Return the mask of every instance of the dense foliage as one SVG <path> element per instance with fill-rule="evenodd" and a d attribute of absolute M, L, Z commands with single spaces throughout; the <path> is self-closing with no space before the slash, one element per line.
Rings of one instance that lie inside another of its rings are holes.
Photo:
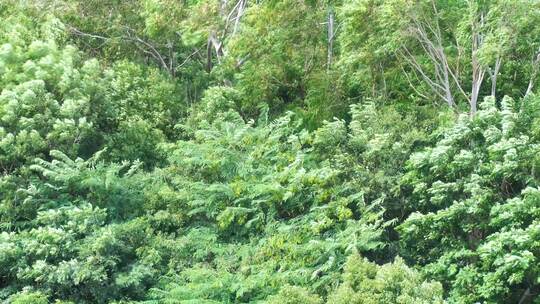
<path fill-rule="evenodd" d="M 501 102 L 501 110 L 497 109 L 493 98 L 486 98 L 474 119 L 461 118 L 452 129 L 446 131 L 434 147 L 412 155 L 409 164 L 410 170 L 402 180 L 414 204 L 407 207 L 415 212 L 400 226 L 403 255 L 423 265 L 426 272 L 450 286 L 452 298 L 459 302 L 498 301 L 512 302 L 525 290 L 529 290 L 538 284 L 539 268 L 539 229 L 538 216 L 540 193 L 538 187 L 538 148 L 538 129 L 540 104 L 538 98 L 526 99 L 519 105 L 506 96 Z"/>
<path fill-rule="evenodd" d="M 7 0 L 0 2 L 0 302 L 5 303 L 269 303 L 343 304 L 348 303 L 540 303 L 540 98 L 536 96 L 540 66 L 540 7 L 536 0 L 445 1 L 308 0 L 225 0 L 29 1 Z"/>

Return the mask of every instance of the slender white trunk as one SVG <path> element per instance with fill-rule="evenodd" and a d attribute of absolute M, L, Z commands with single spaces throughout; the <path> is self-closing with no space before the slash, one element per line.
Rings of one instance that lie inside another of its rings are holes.
<path fill-rule="evenodd" d="M 528 86 L 526 91 L 525 96 L 528 96 L 532 91 L 534 87 L 534 83 L 535 83 L 538 72 L 538 70 L 540 62 L 540 48 L 536 54 L 534 61 L 533 59 L 532 68 L 533 70 L 530 78 Z"/>
<path fill-rule="evenodd" d="M 246 4 L 246 0 L 240 0 L 238 4 L 237 13 L 235 20 L 234 27 L 232 34 L 234 36 L 236 33 L 237 32 L 241 17 L 243 16 L 244 11 Z"/>
<path fill-rule="evenodd" d="M 491 85 L 491 96 L 496 97 L 496 93 L 497 81 L 498 74 L 501 66 L 502 60 L 502 59 L 499 55 L 497 58 L 493 69 L 488 69 L 489 75 L 490 73 Z"/>
<path fill-rule="evenodd" d="M 477 105 L 479 96 L 479 92 L 483 81 L 486 69 L 482 66 L 477 55 L 478 51 L 482 45 L 483 39 L 481 32 L 481 27 L 483 26 L 484 20 L 483 14 L 480 14 L 480 20 L 476 19 L 478 17 L 473 16 L 471 24 L 472 42 L 472 51 L 471 55 L 472 71 L 472 84 L 470 100 L 469 99 L 470 107 L 470 113 L 471 117 L 475 115 L 477 110 Z"/>
<path fill-rule="evenodd" d="M 333 53 L 334 31 L 334 14 L 332 10 L 329 10 L 328 14 L 327 27 L 327 49 L 328 47 L 327 54 L 327 69 L 330 70 L 333 60 Z"/>

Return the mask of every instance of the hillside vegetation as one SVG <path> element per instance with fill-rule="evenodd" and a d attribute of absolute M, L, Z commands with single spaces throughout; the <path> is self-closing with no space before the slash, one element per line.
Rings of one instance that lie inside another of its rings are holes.
<path fill-rule="evenodd" d="M 540 2 L 533 0 L 184 0 L 4 0 L 0 2 L 0 302 L 17 304 L 134 303 L 400 304 L 465 303 L 540 303 L 540 94 Z"/>

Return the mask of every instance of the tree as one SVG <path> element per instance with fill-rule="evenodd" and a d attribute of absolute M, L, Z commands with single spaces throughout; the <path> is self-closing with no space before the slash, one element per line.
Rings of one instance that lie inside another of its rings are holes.
<path fill-rule="evenodd" d="M 440 283 L 424 281 L 419 273 L 407 267 L 401 258 L 397 257 L 394 262 L 380 266 L 370 262 L 366 259 L 359 256 L 357 252 L 348 257 L 342 277 L 343 281 L 333 294 L 330 295 L 328 302 L 330 304 L 353 303 L 357 304 L 370 303 L 400 303 L 404 304 L 421 303 L 444 303 L 442 295 L 442 287 Z"/>
<path fill-rule="evenodd" d="M 409 210 L 415 210 L 399 228 L 403 256 L 423 266 L 429 277 L 440 281 L 448 286 L 450 300 L 467 303 L 482 301 L 526 302 L 538 287 L 535 279 L 538 274 L 538 245 L 536 213 L 538 177 L 536 173 L 537 128 L 538 98 L 522 100 L 522 110 L 518 112 L 516 103 L 508 97 L 503 99 L 501 109 L 497 109 L 493 96 L 484 101 L 475 119 L 471 121 L 463 117 L 453 128 L 443 134 L 436 145 L 412 156 L 409 165 L 409 171 L 403 179 L 403 186 L 411 203 Z"/>
<path fill-rule="evenodd" d="M 454 109 L 464 102 L 468 104 L 469 113 L 474 116 L 479 98 L 489 92 L 493 97 L 498 90 L 513 96 L 517 92 L 528 94 L 534 85 L 527 85 L 535 82 L 537 48 L 534 34 L 539 28 L 533 24 L 537 10 L 531 9 L 536 3 L 529 1 L 415 1 L 350 1 L 345 3 L 342 9 L 343 30 L 340 36 L 343 52 L 340 61 L 344 69 L 357 69 L 346 73 L 355 77 L 355 86 L 364 82 L 364 95 L 386 97 L 390 87 L 400 98 L 412 96 L 433 102 L 433 96 Z M 528 58 L 517 59 L 515 51 L 519 44 L 520 54 L 528 54 Z M 501 77 L 506 80 L 503 88 L 497 89 L 497 80 Z M 484 80 L 486 72 L 492 81 L 489 91 Z M 529 71 L 525 77 L 516 76 L 516 68 L 522 71 Z M 366 85 L 371 85 L 371 92 L 367 94 Z M 507 61 L 507 68 L 502 67 Z M 404 89 L 408 84 L 409 90 Z"/>

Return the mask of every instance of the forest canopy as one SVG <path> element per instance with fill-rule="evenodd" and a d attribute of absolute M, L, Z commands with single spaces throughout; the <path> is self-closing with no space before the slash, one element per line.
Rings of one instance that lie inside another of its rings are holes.
<path fill-rule="evenodd" d="M 449 303 L 540 303 L 540 6 L 537 0 L 260 0 L 85 0 L 4 0 L 0 2 L 0 302 L 17 304 L 122 303 L 414 304 Z"/>

